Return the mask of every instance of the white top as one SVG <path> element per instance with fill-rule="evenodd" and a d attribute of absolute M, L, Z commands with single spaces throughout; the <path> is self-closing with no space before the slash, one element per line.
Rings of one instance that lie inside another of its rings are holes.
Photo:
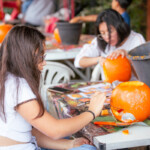
<path fill-rule="evenodd" d="M 125 43 L 121 46 L 120 47 L 112 46 L 108 47 L 108 44 L 105 49 L 105 53 L 98 47 L 97 38 L 94 38 L 91 43 L 92 44 L 85 44 L 77 56 L 76 55 L 75 61 L 74 63 L 75 67 L 82 68 L 79 63 L 80 59 L 83 57 L 97 57 L 99 56 L 106 57 L 112 53 L 112 52 L 116 50 L 123 49 L 127 51 L 128 52 L 134 48 L 144 43 L 145 43 L 145 41 L 144 37 L 140 34 L 133 31 L 132 30 L 128 38 Z M 104 78 L 104 76 L 102 67 L 101 66 L 102 78 L 103 80 Z"/>
<path fill-rule="evenodd" d="M 28 8 L 25 14 L 25 19 L 24 17 L 25 22 L 35 25 L 44 25 L 44 16 L 45 16 L 49 14 L 51 14 L 55 12 L 55 5 L 54 0 L 33 0 L 33 1 Z"/>
<path fill-rule="evenodd" d="M 33 1 L 28 8 L 25 14 L 24 21 L 25 19 L 25 22 L 35 25 L 40 26 L 44 26 L 44 18 L 47 17 L 56 17 L 61 20 L 66 20 L 66 18 L 68 18 L 71 13 L 70 9 L 68 8 L 63 8 L 63 0 L 55 1 L 57 0 L 33 0 Z"/>
<path fill-rule="evenodd" d="M 23 78 L 19 78 L 20 85 L 18 91 L 18 98 L 17 95 L 17 89 L 16 78 L 14 75 L 10 74 L 8 74 L 7 79 L 5 83 L 5 102 L 4 102 L 6 117 L 7 121 L 5 123 L 0 117 L 0 136 L 8 137 L 9 138 L 17 141 L 24 142 L 30 142 L 32 138 L 31 129 L 32 131 L 32 126 L 26 121 L 24 119 L 15 109 L 15 106 L 18 106 L 16 105 L 29 100 L 37 98 L 36 97 L 29 86 L 27 82 Z"/>

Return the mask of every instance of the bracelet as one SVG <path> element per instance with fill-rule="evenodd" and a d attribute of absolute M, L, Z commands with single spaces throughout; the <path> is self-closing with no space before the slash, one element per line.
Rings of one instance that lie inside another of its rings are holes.
<path fill-rule="evenodd" d="M 90 112 L 93 116 L 93 121 L 96 117 L 95 114 L 93 114 L 95 113 L 89 110 L 85 111 L 86 112 Z"/>

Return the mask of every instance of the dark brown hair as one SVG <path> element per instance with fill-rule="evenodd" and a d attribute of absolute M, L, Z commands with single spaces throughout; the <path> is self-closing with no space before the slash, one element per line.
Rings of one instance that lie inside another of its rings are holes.
<path fill-rule="evenodd" d="M 132 2 L 132 0 L 117 0 L 122 8 L 127 9 L 129 7 Z"/>
<path fill-rule="evenodd" d="M 5 87 L 5 83 L 7 76 L 8 72 L 9 73 L 13 74 L 16 78 L 17 86 L 16 90 L 18 94 L 19 80 L 19 78 L 23 78 L 26 80 L 34 94 L 36 95 L 36 98 L 41 107 L 40 111 L 37 117 L 39 117 L 43 115 L 44 109 L 39 92 L 40 72 L 38 68 L 38 65 L 41 60 L 42 62 L 41 58 L 44 54 L 44 44 L 45 38 L 43 34 L 34 28 L 32 27 L 21 25 L 12 28 L 7 35 L 4 40 L 0 48 L 0 118 L 4 117 L 6 120 L 5 115 L 4 105 Z"/>
<path fill-rule="evenodd" d="M 100 34 L 99 29 L 99 25 L 104 22 L 106 23 L 108 29 L 109 35 L 109 39 L 111 39 L 111 35 L 110 33 L 111 29 L 110 29 L 112 25 L 115 29 L 116 29 L 119 40 L 118 38 L 118 42 L 116 46 L 119 46 L 129 35 L 131 30 L 129 25 L 126 23 L 125 22 L 121 15 L 116 11 L 112 9 L 107 9 L 103 11 L 98 15 L 96 22 L 97 29 L 97 33 Z M 98 47 L 99 46 L 101 50 L 105 52 L 106 45 L 108 44 L 110 47 L 110 44 L 106 42 L 105 41 L 102 37 L 102 39 L 97 38 L 98 43 Z"/>

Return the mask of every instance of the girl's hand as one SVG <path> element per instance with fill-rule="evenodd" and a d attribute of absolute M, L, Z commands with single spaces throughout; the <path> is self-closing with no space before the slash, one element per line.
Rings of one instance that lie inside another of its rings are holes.
<path fill-rule="evenodd" d="M 94 112 L 95 116 L 97 117 L 100 113 L 103 107 L 104 103 L 104 102 L 106 99 L 106 94 L 105 93 L 97 92 L 96 93 L 92 95 L 90 102 L 89 109 L 90 110 L 93 112 Z"/>
<path fill-rule="evenodd" d="M 99 60 L 99 62 L 102 67 L 105 61 L 107 59 L 105 58 L 101 56 L 100 55 L 98 62 Z"/>
<path fill-rule="evenodd" d="M 115 59 L 119 56 L 120 56 L 121 54 L 122 58 L 126 56 L 127 56 L 127 52 L 125 50 L 121 49 L 122 50 L 117 50 L 111 53 L 107 58 L 111 59 Z"/>
<path fill-rule="evenodd" d="M 71 23 L 77 23 L 83 20 L 80 18 L 82 17 L 78 16 L 73 18 L 68 22 Z"/>
<path fill-rule="evenodd" d="M 73 140 L 72 141 L 72 147 L 75 148 L 73 147 L 78 147 L 84 144 L 90 144 L 90 141 L 87 139 L 82 137 L 80 138 L 76 138 Z"/>

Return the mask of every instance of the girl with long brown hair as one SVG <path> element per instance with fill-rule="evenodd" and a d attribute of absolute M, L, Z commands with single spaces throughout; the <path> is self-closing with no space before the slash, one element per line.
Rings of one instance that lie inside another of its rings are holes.
<path fill-rule="evenodd" d="M 31 27 L 23 26 L 16 26 L 10 30 L 3 42 L 0 48 L 0 149 L 11 150 L 32 150 L 39 149 L 39 147 L 58 149 L 67 149 L 89 143 L 85 138 L 80 138 L 75 140 L 71 140 L 59 139 L 72 134 L 76 132 L 82 128 L 90 122 L 94 117 L 99 115 L 104 103 L 105 99 L 105 94 L 99 93 L 95 93 L 91 99 L 89 110 L 83 113 L 78 116 L 71 118 L 58 120 L 54 118 L 44 109 L 42 101 L 40 96 L 38 92 L 39 91 L 40 73 L 43 68 L 45 64 L 44 57 L 44 49 L 45 37 L 40 32 L 35 29 Z"/>

